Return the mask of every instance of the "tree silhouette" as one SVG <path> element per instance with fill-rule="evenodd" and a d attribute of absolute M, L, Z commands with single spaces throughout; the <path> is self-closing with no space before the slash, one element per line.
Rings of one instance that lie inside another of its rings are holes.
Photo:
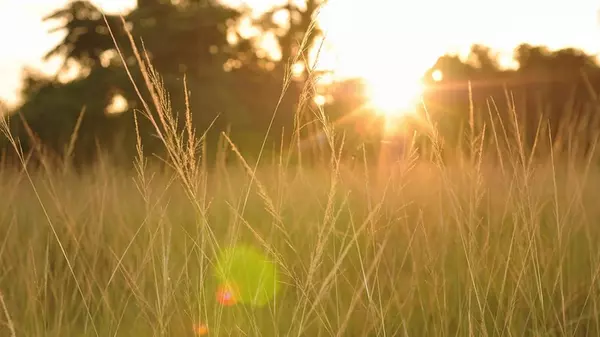
<path fill-rule="evenodd" d="M 172 112 L 183 118 L 186 98 L 183 89 L 184 75 L 189 89 L 188 97 L 193 113 L 194 127 L 201 132 L 212 126 L 209 138 L 228 128 L 239 131 L 233 135 L 263 134 L 274 112 L 278 110 L 272 125 L 272 130 L 292 129 L 294 111 L 301 96 L 298 88 L 291 87 L 279 103 L 283 77 L 273 61 L 263 57 L 253 42 L 243 38 L 236 28 L 236 23 L 244 13 L 209 0 L 185 0 L 176 2 L 155 0 L 140 0 L 137 7 L 123 17 L 128 29 L 160 75 L 161 81 L 171 101 Z M 115 94 L 123 95 L 129 103 L 129 108 L 141 108 L 141 104 L 124 70 L 108 28 L 112 30 L 128 65 L 132 66 L 134 79 L 138 84 L 142 81 L 132 56 L 120 16 L 106 16 L 106 21 L 99 9 L 85 1 L 75 1 L 49 15 L 45 20 L 61 20 L 65 23 L 54 30 L 66 31 L 66 36 L 46 57 L 57 56 L 80 66 L 82 70 L 76 78 L 63 84 L 56 78 L 48 78 L 31 74 L 25 75 L 22 95 L 24 102 L 17 110 L 26 120 L 31 129 L 50 150 L 60 153 L 69 138 L 80 112 L 85 108 L 85 115 L 79 131 L 83 136 L 78 137 L 83 161 L 93 160 L 95 151 L 90 148 L 97 144 L 111 144 L 114 130 L 122 130 L 121 134 L 130 133 L 126 137 L 134 137 L 132 116 L 129 112 L 119 116 L 107 116 L 107 108 Z M 160 151 L 158 142 L 151 136 L 151 125 L 141 123 L 143 138 L 154 145 L 145 147 L 150 152 Z M 310 13 L 315 2 L 309 2 L 308 8 L 289 7 L 295 13 Z M 23 125 L 14 127 L 25 140 L 25 129 Z M 298 28 L 294 28 L 289 35 L 299 36 Z M 295 25 L 306 26 L 306 22 L 293 20 Z M 274 139 L 281 140 L 277 133 L 271 133 Z M 245 140 L 243 144 L 248 147 L 252 142 Z"/>
<path fill-rule="evenodd" d="M 132 115 L 114 116 L 107 115 L 107 108 L 116 92 L 126 97 L 131 107 L 141 107 L 115 50 L 114 42 L 106 24 L 107 20 L 118 42 L 126 41 L 119 16 L 107 16 L 106 21 L 99 9 L 85 1 L 75 1 L 49 15 L 45 20 L 64 20 L 65 24 L 53 30 L 66 30 L 66 36 L 46 57 L 58 56 L 79 65 L 82 70 L 76 78 L 64 83 L 55 78 L 48 78 L 30 73 L 25 75 L 22 96 L 25 102 L 15 111 L 23 117 L 27 124 L 21 124 L 19 118 L 12 118 L 15 132 L 22 138 L 25 149 L 33 147 L 27 134 L 29 128 L 49 151 L 61 154 L 69 140 L 81 111 L 86 110 L 79 132 L 78 142 L 79 156 L 83 162 L 94 159 L 96 144 L 109 146 L 116 130 L 128 130 L 134 136 Z M 161 73 L 166 89 L 171 93 L 181 93 L 183 74 L 188 74 L 189 86 L 194 93 L 192 102 L 201 112 L 194 118 L 200 128 L 209 124 L 220 111 L 231 112 L 237 110 L 238 105 L 231 91 L 225 90 L 231 80 L 222 66 L 237 53 L 227 40 L 228 26 L 239 14 L 233 10 L 208 1 L 189 1 L 175 3 L 158 1 L 141 1 L 140 6 L 124 17 L 133 34 L 142 39 L 153 64 Z M 175 113 L 182 112 L 183 101 L 182 94 L 173 94 Z M 129 60 L 127 45 L 121 44 L 125 57 Z M 143 130 L 144 135 L 151 135 L 150 127 Z M 134 72 L 135 79 L 140 81 L 139 72 Z"/>
<path fill-rule="evenodd" d="M 276 6 L 262 15 L 257 22 L 264 31 L 273 33 L 276 37 L 281 56 L 280 64 L 285 67 L 289 61 L 295 56 L 302 52 L 310 51 L 314 46 L 316 40 L 322 32 L 315 19 L 322 1 L 320 0 L 306 0 L 303 6 L 299 6 L 296 1 L 288 0 L 286 4 L 280 6 Z M 278 15 L 282 15 L 286 18 L 285 22 L 277 22 Z M 300 59 L 301 63 L 304 60 Z"/>
<path fill-rule="evenodd" d="M 490 48 L 485 46 L 476 44 L 472 46 L 470 52 L 469 59 L 473 64 L 480 72 L 491 73 L 497 73 L 500 69 L 497 57 Z"/>
<path fill-rule="evenodd" d="M 465 61 L 454 55 L 446 55 L 439 58 L 437 63 L 425 74 L 431 89 L 426 95 L 426 104 L 448 134 L 460 135 L 467 127 L 471 112 L 480 123 L 491 123 L 490 114 L 510 128 L 517 113 L 517 121 L 523 133 L 519 136 L 527 147 L 532 148 L 539 133 L 540 126 L 549 128 L 550 135 L 559 143 L 566 133 L 578 129 L 581 142 L 589 145 L 592 130 L 595 126 L 587 123 L 598 119 L 597 98 L 593 88 L 600 86 L 600 70 L 594 59 L 581 51 L 570 48 L 552 51 L 542 46 L 534 46 L 523 44 L 514 49 L 514 57 L 519 65 L 518 69 L 500 69 L 495 57 L 491 53 L 489 48 L 474 46 Z M 430 76 L 436 69 L 444 74 L 442 82 L 435 83 Z M 513 139 L 516 135 L 508 135 Z"/>
<path fill-rule="evenodd" d="M 105 20 L 101 11 L 96 7 L 87 1 L 78 0 L 70 3 L 64 8 L 56 11 L 47 16 L 42 20 L 57 20 L 64 21 L 64 24 L 51 30 L 50 32 L 65 31 L 66 35 L 62 41 L 45 55 L 45 59 L 55 56 L 59 56 L 63 58 L 64 62 L 61 70 L 65 70 L 68 61 L 72 60 L 85 69 L 89 69 L 101 63 L 102 56 L 106 51 L 114 49 L 114 44 L 109 32 L 106 22 L 108 22 L 113 29 L 119 29 L 120 25 L 119 16 L 107 15 Z"/>
<path fill-rule="evenodd" d="M 145 47 L 150 54 L 153 65 L 160 71 L 166 73 L 185 73 L 192 76 L 201 76 L 208 72 L 216 70 L 222 71 L 224 63 L 234 56 L 234 49 L 227 40 L 227 36 L 232 24 L 241 16 L 238 11 L 217 4 L 210 1 L 181 1 L 176 5 L 169 2 L 156 2 L 145 3 L 144 7 L 139 7 L 128 15 L 127 19 L 132 23 L 131 33 L 137 38 L 143 39 Z"/>
<path fill-rule="evenodd" d="M 169 96 L 173 113 L 183 119 L 187 93 L 193 116 L 194 127 L 202 133 L 211 126 L 208 140 L 212 141 L 223 131 L 228 130 L 244 151 L 257 150 L 267 129 L 272 140 L 279 142 L 284 128 L 289 142 L 292 131 L 305 137 L 315 133 L 303 125 L 314 125 L 312 118 L 320 113 L 310 101 L 317 89 L 308 76 L 302 76 L 289 83 L 284 81 L 287 66 L 294 57 L 313 48 L 321 32 L 314 20 L 322 0 L 289 1 L 268 11 L 255 22 L 262 34 L 258 39 L 273 33 L 282 59 L 271 59 L 253 38 L 245 39 L 236 26 L 249 12 L 227 7 L 214 0 L 138 0 L 137 7 L 124 16 L 125 26 L 117 15 L 103 16 L 100 10 L 88 2 L 77 0 L 50 14 L 45 20 L 59 20 L 63 23 L 52 31 L 64 31 L 67 35 L 45 57 L 62 57 L 64 64 L 59 74 L 70 64 L 77 64 L 82 71 L 74 78 L 64 83 L 57 78 L 26 72 L 21 94 L 23 101 L 11 118 L 11 127 L 21 140 L 26 151 L 33 149 L 39 140 L 49 151 L 61 154 L 82 117 L 75 154 L 77 163 L 90 163 L 98 156 L 97 148 L 112 151 L 111 155 L 130 160 L 135 151 L 135 137 L 132 110 L 143 107 L 125 71 L 108 29 L 110 27 L 136 82 L 141 85 L 141 75 L 131 51 L 125 28 L 133 35 L 138 47 L 143 47 Z M 533 148 L 540 126 L 547 127 L 552 137 L 564 142 L 568 131 L 576 130 L 583 153 L 587 151 L 600 117 L 596 88 L 600 87 L 600 70 L 593 57 L 575 49 L 551 51 L 544 47 L 522 44 L 513 51 L 519 69 L 502 69 L 493 50 L 483 45 L 474 45 L 465 59 L 455 55 L 444 55 L 423 75 L 427 86 L 424 102 L 447 146 L 461 147 L 469 145 L 465 135 L 472 125 L 479 130 L 493 121 L 508 126 L 517 121 L 523 130 L 522 134 L 508 134 L 502 146 L 513 147 L 514 137 L 520 137 L 525 147 Z M 360 80 L 334 82 L 327 90 L 333 101 L 323 106 L 329 117 L 348 132 L 347 141 L 359 143 L 365 139 L 376 141 L 381 119 L 364 109 L 368 100 Z M 145 149 L 150 153 L 160 153 L 161 146 L 148 122 L 140 118 L 139 123 Z M 116 115 L 108 113 L 107 108 L 117 93 L 128 101 L 128 112 Z M 442 79 L 434 82 L 433 71 L 442 72 Z M 184 76 L 189 92 L 183 92 Z"/>

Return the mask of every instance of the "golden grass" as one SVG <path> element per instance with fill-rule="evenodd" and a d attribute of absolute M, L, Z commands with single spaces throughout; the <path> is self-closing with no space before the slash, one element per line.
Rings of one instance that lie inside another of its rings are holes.
<path fill-rule="evenodd" d="M 135 51 L 153 102 L 144 104 L 143 117 L 151 120 L 167 151 L 170 170 L 157 170 L 145 158 L 139 136 L 136 172 L 126 172 L 100 162 L 94 170 L 78 176 L 70 171 L 30 170 L 21 152 L 22 171 L 0 173 L 0 306 L 0 336 L 192 336 L 195 326 L 206 325 L 211 336 L 591 336 L 600 334 L 599 300 L 600 242 L 600 207 L 596 207 L 600 177 L 595 154 L 578 161 L 552 153 L 544 159 L 530 160 L 519 139 L 503 138 L 514 147 L 484 146 L 483 130 L 470 129 L 471 156 L 443 159 L 439 132 L 431 125 L 432 155 L 426 159 L 411 151 L 404 162 L 374 165 L 366 160 L 350 166 L 339 154 L 345 145 L 323 111 L 317 116 L 331 153 L 324 163 L 309 166 L 290 164 L 295 148 L 284 150 L 280 156 L 249 163 L 225 134 L 224 139 L 237 163 L 211 169 L 195 155 L 206 145 L 191 125 L 192 111 L 186 111 L 186 126 L 178 130 L 159 78 L 139 51 Z M 258 248 L 279 267 L 281 291 L 267 307 L 255 308 L 242 304 L 225 308 L 215 301 L 216 283 L 212 268 L 221 249 L 243 243 Z M 493 137 L 487 144 L 499 144 L 501 126 L 493 125 Z M 18 143 L 2 123 L 2 129 L 18 151 Z"/>

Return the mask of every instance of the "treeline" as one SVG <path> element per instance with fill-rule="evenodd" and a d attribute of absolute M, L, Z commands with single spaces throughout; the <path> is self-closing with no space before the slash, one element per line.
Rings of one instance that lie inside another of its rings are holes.
<path fill-rule="evenodd" d="M 244 10 L 230 8 L 210 0 L 186 0 L 174 2 L 157 0 L 138 0 L 137 7 L 125 16 L 103 16 L 99 9 L 84 1 L 75 1 L 46 17 L 63 23 L 57 29 L 67 31 L 66 37 L 46 57 L 60 56 L 65 66 L 53 77 L 26 71 L 21 95 L 24 102 L 11 112 L 9 120 L 11 132 L 19 141 L 23 153 L 30 154 L 32 163 L 42 156 L 62 162 L 67 154 L 73 164 L 80 167 L 93 163 L 105 154 L 118 164 L 130 163 L 136 154 L 136 122 L 147 155 L 164 157 L 165 151 L 151 123 L 141 115 L 158 111 L 145 111 L 122 61 L 124 59 L 145 101 L 150 98 L 129 40 L 130 35 L 149 59 L 165 100 L 162 109 L 172 111 L 180 124 L 185 123 L 188 106 L 191 113 L 193 126 L 199 135 L 205 132 L 209 150 L 216 149 L 222 133 L 226 131 L 245 154 L 256 154 L 269 128 L 269 149 L 278 147 L 279 143 L 298 144 L 298 138 L 319 145 L 312 137 L 319 132 L 319 108 L 312 99 L 317 95 L 317 74 L 307 70 L 306 55 L 318 42 L 321 32 L 312 19 L 318 10 L 319 0 L 307 0 L 303 6 L 289 5 L 274 8 L 257 19 Z M 567 130 L 577 130 L 577 137 L 587 150 L 596 134 L 599 116 L 596 92 L 600 85 L 600 68 L 593 57 L 577 50 L 569 49 L 551 52 L 542 47 L 523 45 L 514 50 L 519 67 L 515 70 L 501 69 L 492 51 L 482 46 L 474 46 L 467 60 L 451 55 L 442 56 L 424 76 L 430 85 L 423 100 L 447 146 L 461 146 L 466 128 L 472 119 L 478 130 L 492 131 L 490 122 L 495 119 L 509 126 L 515 116 L 524 130 L 523 137 L 528 147 L 532 147 L 540 125 L 548 127 L 554 138 L 560 139 Z M 358 147 L 363 140 L 377 140 L 378 121 L 368 113 L 355 113 L 365 109 L 364 89 L 358 79 L 331 84 L 326 90 L 333 99 L 322 107 L 328 119 L 348 131 L 348 140 Z M 4 136 L 0 141 L 4 162 L 14 158 L 12 147 Z M 270 36 L 276 41 L 278 53 L 268 53 L 259 45 Z M 240 23 L 249 21 L 260 33 L 250 37 L 243 34 Z M 431 75 L 435 70 L 443 73 L 442 81 L 434 82 Z M 286 22 L 276 20 L 283 12 Z M 289 64 L 297 63 L 291 75 Z"/>
<path fill-rule="evenodd" d="M 443 75 L 442 81 L 430 84 L 431 89 L 426 93 L 425 101 L 428 109 L 439 121 L 440 127 L 450 140 L 459 141 L 460 131 L 468 127 L 471 122 L 481 131 L 486 126 L 488 140 L 495 136 L 504 140 L 500 146 L 514 147 L 518 141 L 527 152 L 533 149 L 539 154 L 548 155 L 551 145 L 556 154 L 574 150 L 573 156 L 587 156 L 600 132 L 600 116 L 598 96 L 600 88 L 600 70 L 596 57 L 572 48 L 551 51 L 544 47 L 523 44 L 514 49 L 514 59 L 518 65 L 518 69 L 502 69 L 498 63 L 498 59 L 490 49 L 483 46 L 474 45 L 467 60 L 461 60 L 455 56 L 442 56 L 425 76 L 430 79 L 433 72 L 439 70 Z"/>
<path fill-rule="evenodd" d="M 66 32 L 66 36 L 46 57 L 60 56 L 64 61 L 64 67 L 54 76 L 46 76 L 30 72 L 25 73 L 22 93 L 23 104 L 10 114 L 11 133 L 19 138 L 24 152 L 28 153 L 39 144 L 47 156 L 62 157 L 77 128 L 77 142 L 71 154 L 75 163 L 82 164 L 94 161 L 103 150 L 117 160 L 128 162 L 135 154 L 134 110 L 143 110 L 141 102 L 122 62 L 122 57 L 130 69 L 133 77 L 145 99 L 150 100 L 125 28 L 135 40 L 136 46 L 148 56 L 153 69 L 161 77 L 156 79 L 164 89 L 160 94 L 167 95 L 171 104 L 167 109 L 184 119 L 187 98 L 193 114 L 193 125 L 199 134 L 210 128 L 207 138 L 213 142 L 223 130 L 228 130 L 243 150 L 254 151 L 262 139 L 256 136 L 265 133 L 276 108 L 277 112 L 272 124 L 273 139 L 278 139 L 277 131 L 292 124 L 307 76 L 298 72 L 291 83 L 284 83 L 288 59 L 295 54 L 300 62 L 304 59 L 299 53 L 310 49 L 320 32 L 311 22 L 320 0 L 310 0 L 303 6 L 288 5 L 274 8 L 259 18 L 251 18 L 248 11 L 230 8 L 211 0 L 187 0 L 174 2 L 158 0 L 139 0 L 136 8 L 126 15 L 104 17 L 99 9 L 87 1 L 74 1 L 45 18 L 63 24 L 56 28 Z M 154 135 L 153 127 L 140 114 L 139 127 L 147 154 L 160 154 L 165 151 Z M 269 54 L 259 47 L 264 36 L 274 36 L 280 56 Z M 261 34 L 247 38 L 239 28 L 242 21 L 250 18 Z M 111 111 L 110 106 L 116 96 L 127 101 L 127 111 Z M 275 19 L 282 12 L 288 16 L 288 22 L 279 22 Z M 284 100 L 278 101 L 286 84 Z M 2 148 L 11 148 L 4 140 Z M 121 55 L 114 46 L 117 41 Z M 184 78 L 188 97 L 184 90 Z"/>
<path fill-rule="evenodd" d="M 476 147 L 492 147 L 496 152 L 515 153 L 522 152 L 529 156 L 548 156 L 552 150 L 555 155 L 568 155 L 572 158 L 585 158 L 591 154 L 600 135 L 600 67 L 596 56 L 571 48 L 552 51 L 545 47 L 522 44 L 514 49 L 515 68 L 508 69 L 500 65 L 498 55 L 490 48 L 474 44 L 466 58 L 455 55 L 443 55 L 424 73 L 423 80 L 427 87 L 415 117 L 406 119 L 408 125 L 403 134 L 417 137 L 414 141 L 421 147 L 417 150 L 431 150 L 435 145 L 451 152 L 458 151 L 464 154 Z M 334 103 L 325 107 L 327 112 L 338 116 L 354 112 L 354 116 L 346 129 L 355 131 L 357 139 L 381 139 L 383 121 L 370 111 L 365 111 L 367 98 L 361 95 L 364 89 L 359 81 L 349 81 L 337 84 L 332 88 Z M 432 136 L 436 137 L 437 144 L 433 144 Z"/>

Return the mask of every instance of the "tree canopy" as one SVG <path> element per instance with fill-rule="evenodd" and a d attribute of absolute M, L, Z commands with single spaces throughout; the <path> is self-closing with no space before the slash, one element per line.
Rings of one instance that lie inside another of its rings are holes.
<path fill-rule="evenodd" d="M 143 83 L 129 40 L 128 32 L 143 51 L 158 74 L 171 103 L 170 110 L 183 120 L 188 103 L 192 113 L 194 126 L 201 133 L 208 129 L 208 140 L 214 142 L 221 132 L 229 130 L 246 150 L 256 149 L 271 124 L 271 140 L 280 141 L 283 132 L 288 142 L 293 131 L 310 124 L 320 108 L 358 142 L 376 136 L 382 122 L 368 111 L 364 85 L 358 78 L 327 84 L 326 90 L 332 99 L 319 108 L 312 100 L 318 87 L 307 70 L 288 81 L 290 59 L 305 60 L 297 55 L 314 47 L 322 33 L 314 20 L 321 0 L 306 0 L 303 6 L 291 2 L 271 9 L 252 22 L 261 34 L 247 38 L 240 30 L 240 22 L 250 17 L 248 10 L 231 8 L 211 0 L 183 0 L 179 1 L 139 0 L 134 10 L 122 16 L 106 15 L 88 1 L 76 0 L 43 18 L 59 24 L 52 30 L 65 32 L 64 38 L 45 57 L 60 56 L 65 62 L 57 74 L 45 75 L 29 71 L 24 72 L 21 104 L 11 113 L 11 131 L 18 137 L 25 152 L 32 151 L 39 142 L 49 152 L 62 156 L 77 130 L 77 144 L 72 156 L 81 164 L 93 162 L 102 150 L 126 162 L 135 154 L 134 111 L 142 111 L 143 107 L 124 66 L 131 70 L 134 82 Z M 551 51 L 544 47 L 523 44 L 515 48 L 514 58 L 518 65 L 516 69 L 502 69 L 493 49 L 475 44 L 466 59 L 455 55 L 442 55 L 423 76 L 427 88 L 423 98 L 428 111 L 449 142 L 460 143 L 461 133 L 473 114 L 480 125 L 497 117 L 509 123 L 514 113 L 525 128 L 525 140 L 532 147 L 537 127 L 547 121 L 553 136 L 559 138 L 563 128 L 580 128 L 588 143 L 599 120 L 596 90 L 600 85 L 600 69 L 594 57 L 572 48 Z M 138 124 L 148 153 L 160 153 L 162 149 L 149 122 L 140 119 Z M 270 34 L 275 37 L 280 58 L 261 50 L 260 40 Z M 75 67 L 75 76 L 60 78 Z M 443 78 L 434 81 L 434 72 L 441 73 Z M 121 103 L 116 112 L 113 106 L 119 98 Z M 141 96 L 147 98 L 149 92 L 143 91 Z"/>

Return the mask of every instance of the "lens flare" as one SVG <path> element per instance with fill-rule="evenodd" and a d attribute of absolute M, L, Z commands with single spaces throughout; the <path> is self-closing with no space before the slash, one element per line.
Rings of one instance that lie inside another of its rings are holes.
<path fill-rule="evenodd" d="M 222 305 L 227 306 L 231 306 L 236 304 L 237 303 L 234 288 L 233 286 L 229 284 L 225 284 L 225 285 L 220 286 L 217 291 L 217 301 Z"/>
<path fill-rule="evenodd" d="M 279 275 L 276 265 L 258 250 L 250 246 L 244 245 L 233 247 L 225 250 L 221 253 L 215 267 L 215 274 L 220 285 L 221 285 L 217 292 L 217 300 L 224 305 L 233 305 L 237 303 L 261 307 L 265 305 L 274 298 L 279 289 Z"/>
<path fill-rule="evenodd" d="M 422 82 L 411 82 L 403 83 L 398 80 L 384 78 L 380 78 L 367 80 L 368 98 L 371 103 L 373 108 L 378 115 L 382 115 L 390 118 L 394 118 L 413 113 L 417 108 L 425 88 Z"/>
<path fill-rule="evenodd" d="M 194 332 L 199 336 L 203 336 L 207 334 L 208 334 L 208 326 L 205 324 L 195 324 L 193 328 Z"/>

